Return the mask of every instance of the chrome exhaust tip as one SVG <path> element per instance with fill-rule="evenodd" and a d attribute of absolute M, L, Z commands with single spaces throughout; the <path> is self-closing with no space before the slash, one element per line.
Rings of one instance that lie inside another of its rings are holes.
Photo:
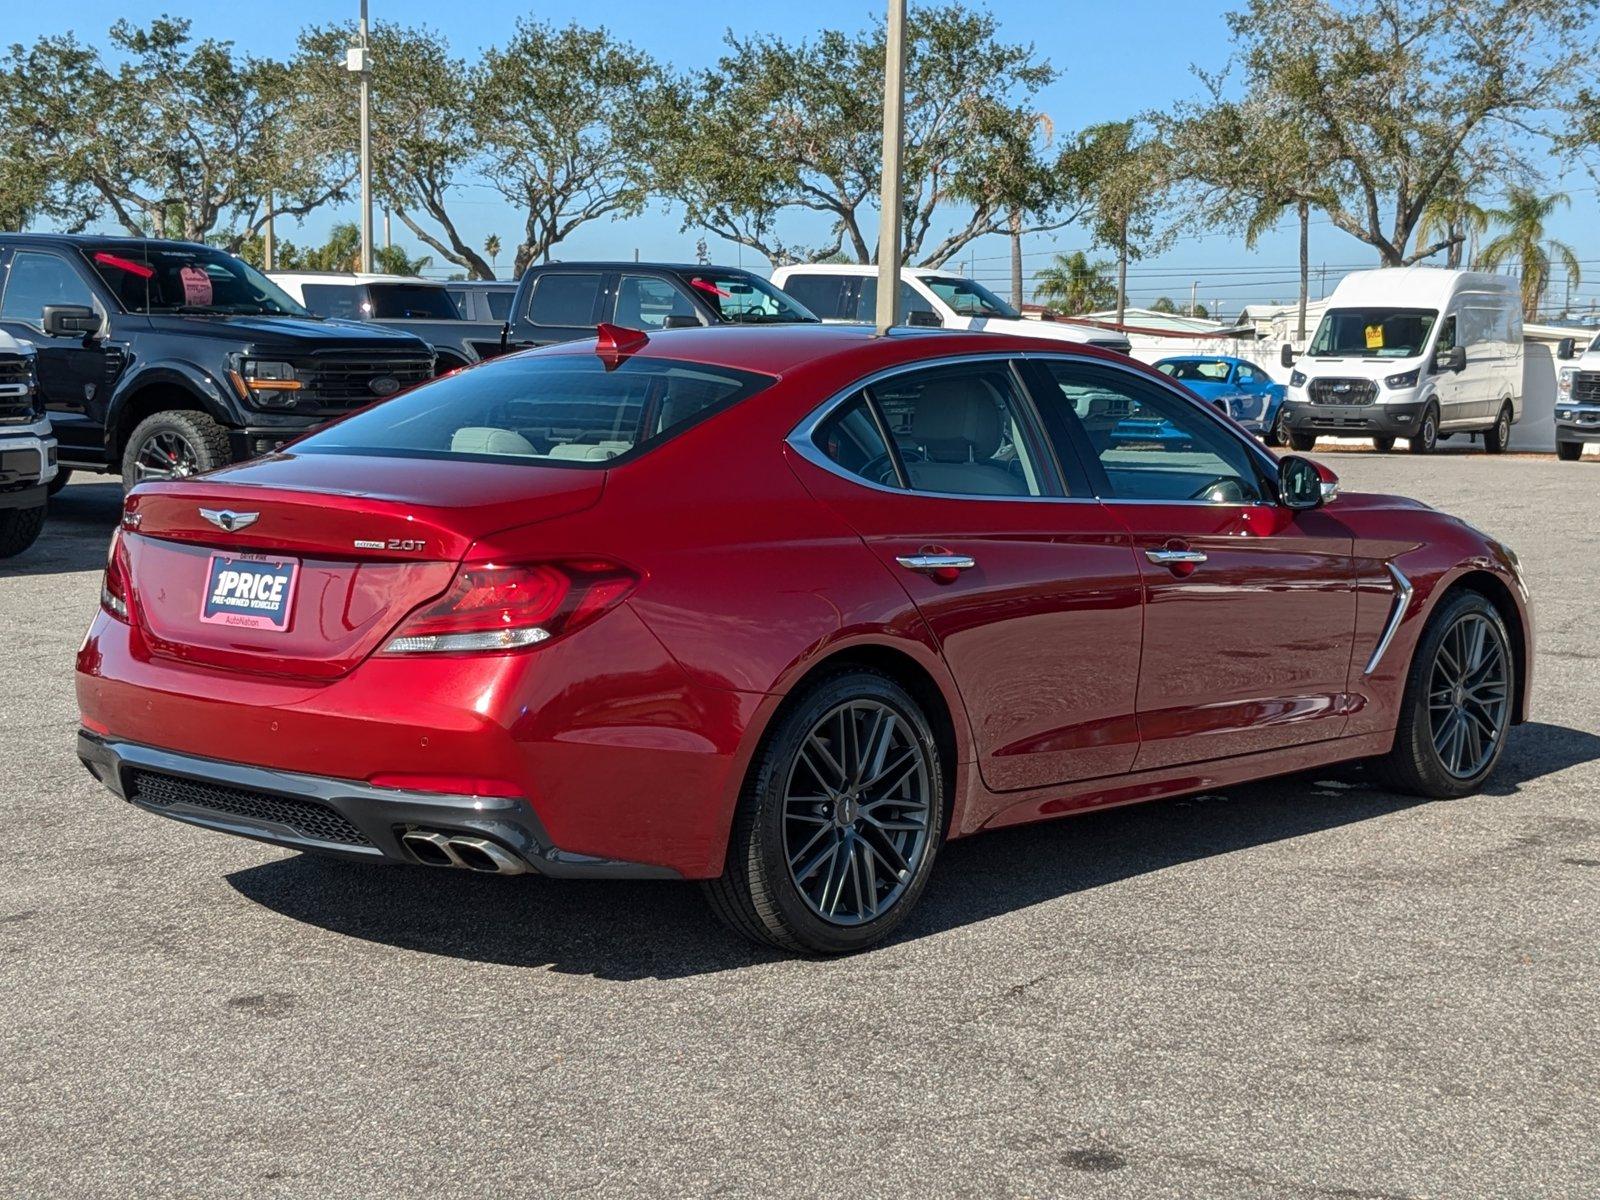
<path fill-rule="evenodd" d="M 433 866 L 456 867 L 464 865 L 450 848 L 450 839 L 446 834 L 414 830 L 401 835 L 401 842 L 422 863 Z"/>
<path fill-rule="evenodd" d="M 474 871 L 510 875 L 525 873 L 529 869 L 525 862 L 496 843 L 485 838 L 457 835 L 448 839 L 448 846 L 460 865 Z"/>

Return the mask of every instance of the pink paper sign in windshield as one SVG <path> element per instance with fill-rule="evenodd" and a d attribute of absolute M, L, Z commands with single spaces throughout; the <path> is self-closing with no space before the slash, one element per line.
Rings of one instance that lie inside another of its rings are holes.
<path fill-rule="evenodd" d="M 214 298 L 213 286 L 210 278 L 204 270 L 193 266 L 184 266 L 179 273 L 184 292 L 184 304 L 198 306 L 211 306 Z"/>

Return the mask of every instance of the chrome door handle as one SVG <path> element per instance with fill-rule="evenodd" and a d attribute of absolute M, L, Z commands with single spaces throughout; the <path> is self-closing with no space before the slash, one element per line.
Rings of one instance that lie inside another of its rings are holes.
<path fill-rule="evenodd" d="M 1200 551 L 1184 549 L 1164 549 L 1150 549 L 1145 551 L 1147 559 L 1153 563 L 1168 566 L 1179 564 L 1201 564 L 1207 561 L 1207 555 Z"/>
<path fill-rule="evenodd" d="M 899 556 L 896 560 L 898 564 L 910 570 L 921 572 L 954 571 L 968 570 L 976 566 L 975 559 L 969 556 L 953 554 L 920 554 L 908 556 Z"/>

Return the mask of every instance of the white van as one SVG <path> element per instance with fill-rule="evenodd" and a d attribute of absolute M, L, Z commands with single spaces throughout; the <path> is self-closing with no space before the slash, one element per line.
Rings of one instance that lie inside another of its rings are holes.
<path fill-rule="evenodd" d="M 1379 450 L 1390 450 L 1398 437 L 1407 439 L 1413 453 L 1430 453 L 1441 439 L 1457 433 L 1482 434 L 1487 452 L 1502 453 L 1509 444 L 1511 428 L 1522 413 L 1523 337 L 1520 297 L 1515 280 L 1507 276 L 1419 267 L 1359 271 L 1346 276 L 1335 289 L 1306 352 L 1297 358 L 1290 347 L 1283 347 L 1282 364 L 1293 369 L 1284 406 L 1284 423 L 1294 450 L 1310 451 L 1319 435 L 1370 437 Z"/>
<path fill-rule="evenodd" d="M 1094 345 L 1127 354 L 1131 348 L 1128 338 L 1119 331 L 1063 321 L 1035 321 L 1024 318 L 1018 311 L 975 280 L 936 268 L 904 267 L 901 274 L 901 318 L 909 325 L 975 330 Z M 770 281 L 825 321 L 874 322 L 878 271 L 877 266 L 827 263 L 776 267 Z"/>

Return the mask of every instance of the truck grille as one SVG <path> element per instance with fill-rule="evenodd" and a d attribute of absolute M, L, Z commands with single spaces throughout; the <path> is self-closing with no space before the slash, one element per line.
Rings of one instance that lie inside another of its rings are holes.
<path fill-rule="evenodd" d="M 1577 372 L 1573 378 L 1572 391 L 1572 398 L 1575 402 L 1584 403 L 1600 403 L 1600 373 L 1590 372 Z"/>
<path fill-rule="evenodd" d="M 1315 404 L 1340 405 L 1370 405 L 1376 400 L 1377 386 L 1372 380 L 1332 378 L 1317 378 L 1309 383 L 1308 392 L 1311 402 Z"/>
<path fill-rule="evenodd" d="M 36 400 L 32 380 L 32 374 L 29 359 L 17 357 L 0 357 L 0 424 L 30 424 L 36 415 Z"/>
<path fill-rule="evenodd" d="M 364 406 L 432 378 L 434 366 L 432 356 L 378 357 L 370 356 L 317 356 L 296 363 L 296 372 L 305 383 L 300 410 L 304 411 L 307 400 L 317 410 L 326 413 L 340 413 Z M 392 389 L 381 383 L 378 389 L 373 388 L 374 381 L 394 380 Z"/>
<path fill-rule="evenodd" d="M 138 770 L 130 773 L 129 799 L 158 808 L 178 804 L 198 809 L 286 826 L 307 839 L 323 842 L 357 846 L 371 846 L 369 839 L 344 817 L 320 801 L 277 795 L 216 784 L 150 771 Z"/>

